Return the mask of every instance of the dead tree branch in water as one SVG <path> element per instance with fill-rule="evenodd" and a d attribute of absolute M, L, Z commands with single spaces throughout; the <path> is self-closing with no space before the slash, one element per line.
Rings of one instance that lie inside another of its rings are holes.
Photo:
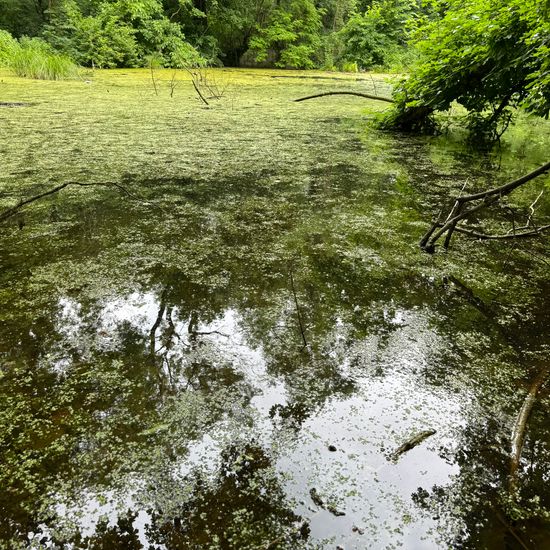
<path fill-rule="evenodd" d="M 368 99 L 377 100 L 390 103 L 394 103 L 394 100 L 390 98 L 369 94 L 357 92 L 347 91 L 336 91 L 332 92 L 326 92 L 300 98 L 293 101 L 295 102 L 299 102 L 307 100 L 326 96 L 339 95 L 349 95 L 356 96 Z"/>
<path fill-rule="evenodd" d="M 498 234 L 494 235 L 482 233 L 476 231 L 463 228 L 455 227 L 454 230 L 459 233 L 471 236 L 481 240 L 509 240 L 513 239 L 535 237 L 550 229 L 550 224 L 533 229 L 530 231 L 515 233 Z"/>
<path fill-rule="evenodd" d="M 550 169 L 550 161 L 535 170 L 517 179 L 498 187 L 481 192 L 457 197 L 451 210 L 445 221 L 436 220 L 420 242 L 420 247 L 428 253 L 434 253 L 437 240 L 447 233 L 444 245 L 447 249 L 454 231 L 465 233 L 480 239 L 505 239 L 522 238 L 536 236 L 546 230 L 550 229 L 549 225 L 518 233 L 514 232 L 506 235 L 490 235 L 456 227 L 458 223 L 472 214 L 497 203 L 502 198 L 521 186 L 541 175 L 546 174 Z M 477 201 L 481 201 L 474 206 L 467 208 L 468 204 Z M 531 213 L 528 223 L 533 219 Z M 529 208 L 534 209 L 534 204 Z"/>
<path fill-rule="evenodd" d="M 509 488 L 511 493 L 515 493 L 517 489 L 518 472 L 527 429 L 527 423 L 536 400 L 537 394 L 546 381 L 550 371 L 550 366 L 544 367 L 530 387 L 515 422 L 511 438 L 511 454 L 510 467 Z"/>
<path fill-rule="evenodd" d="M 66 182 L 50 189 L 49 190 L 21 201 L 17 205 L 6 210 L 0 213 L 0 223 L 14 216 L 24 207 L 34 202 L 43 198 L 54 194 L 70 186 L 89 187 L 95 186 L 114 187 L 118 189 L 130 198 L 142 201 L 140 198 L 130 192 L 123 186 L 115 182 L 92 182 L 88 183 L 78 182 Z"/>
<path fill-rule="evenodd" d="M 187 69 L 188 74 L 191 76 L 191 81 L 193 86 L 199 97 L 205 105 L 209 105 L 208 101 L 206 99 L 200 90 L 199 85 L 198 85 L 200 77 L 197 73 L 189 69 Z"/>

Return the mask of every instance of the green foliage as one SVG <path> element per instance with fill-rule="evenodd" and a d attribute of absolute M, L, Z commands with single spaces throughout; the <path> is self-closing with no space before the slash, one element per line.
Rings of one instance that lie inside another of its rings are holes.
<path fill-rule="evenodd" d="M 400 58 L 405 57 L 407 50 L 407 41 L 411 23 L 420 11 L 420 4 L 415 0 L 381 0 L 374 3 L 363 13 L 357 13 L 352 16 L 341 32 L 346 47 L 344 57 L 346 61 L 355 62 L 362 68 L 367 69 L 397 64 Z"/>
<path fill-rule="evenodd" d="M 467 125 L 473 135 L 485 139 L 493 140 L 498 138 L 508 125 L 512 112 L 508 107 L 521 107 L 534 114 L 546 117 L 550 110 L 550 24 L 543 3 L 532 0 L 450 0 L 445 3 L 448 9 L 442 20 L 424 25 L 418 32 L 418 43 L 424 57 L 410 79 L 402 82 L 395 95 L 397 107 L 386 121 L 386 125 L 406 130 L 432 128 L 431 114 L 436 111 L 445 111 L 456 101 L 468 110 Z"/>
<path fill-rule="evenodd" d="M 0 0 L 0 27 L 17 36 L 42 36 L 57 51 L 69 56 L 82 65 L 104 68 L 146 66 L 148 57 L 153 54 L 161 56 L 163 66 L 187 66 L 208 63 L 234 65 L 259 62 L 265 65 L 293 68 L 339 68 L 345 63 L 357 63 L 359 68 L 394 65 L 401 66 L 405 50 L 404 31 L 410 16 L 418 14 L 420 0 L 381 0 L 377 2 L 349 0 L 268 0 L 260 2 L 252 0 Z"/>
<path fill-rule="evenodd" d="M 46 0 L 0 0 L 0 29 L 6 30 L 11 34 L 16 37 L 37 35 L 45 21 L 45 11 L 48 5 Z"/>
<path fill-rule="evenodd" d="M 0 29 L 0 66 L 4 67 L 9 65 L 10 60 L 12 59 L 19 47 L 17 40 L 13 38 L 9 32 Z"/>
<path fill-rule="evenodd" d="M 166 66 L 181 65 L 182 60 L 199 59 L 199 55 L 185 39 L 180 26 L 170 21 L 163 13 L 161 4 L 155 0 L 138 1 L 118 0 L 114 2 L 100 2 L 90 14 L 85 16 L 75 0 L 65 0 L 53 11 L 51 19 L 44 31 L 44 36 L 55 48 L 72 56 L 81 64 L 100 68 L 148 66 L 148 60 L 152 54 L 159 58 L 160 64 Z"/>
<path fill-rule="evenodd" d="M 283 67 L 308 69 L 315 66 L 314 57 L 320 45 L 321 13 L 310 0 L 293 0 L 283 3 L 273 11 L 268 23 L 265 28 L 258 29 L 258 33 L 250 42 L 251 50 L 255 52 L 257 61 L 266 61 L 270 55 L 274 57 L 276 66 Z"/>
<path fill-rule="evenodd" d="M 47 43 L 40 39 L 23 37 L 20 41 L 15 40 L 7 31 L 0 31 L 0 65 L 10 68 L 19 76 L 38 79 L 51 80 L 58 80 L 73 77 L 77 74 L 77 66 L 68 56 L 56 54 Z"/>

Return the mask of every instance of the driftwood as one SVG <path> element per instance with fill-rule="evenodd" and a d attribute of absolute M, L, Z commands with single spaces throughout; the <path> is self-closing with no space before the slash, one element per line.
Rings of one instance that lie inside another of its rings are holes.
<path fill-rule="evenodd" d="M 293 100 L 296 102 L 299 102 L 307 100 L 326 96 L 339 95 L 349 95 L 356 96 L 368 99 L 377 100 L 390 103 L 394 103 L 394 100 L 390 98 L 369 94 L 357 92 L 347 91 L 336 91 L 332 92 L 327 92 L 316 94 L 309 96 Z"/>
<path fill-rule="evenodd" d="M 467 234 L 482 239 L 503 239 L 522 238 L 536 236 L 549 229 L 550 224 L 527 231 L 515 232 L 504 235 L 490 235 L 462 228 L 457 228 L 458 223 L 472 214 L 497 203 L 503 197 L 537 177 L 550 171 L 550 161 L 531 172 L 517 179 L 498 187 L 481 192 L 457 197 L 451 210 L 445 221 L 436 220 L 420 242 L 420 247 L 427 252 L 434 253 L 437 240 L 446 234 L 444 247 L 448 248 L 454 231 Z M 479 201 L 476 205 L 467 209 L 466 204 Z"/>
<path fill-rule="evenodd" d="M 312 488 L 310 491 L 310 496 L 313 502 L 318 506 L 328 511 L 336 516 L 344 516 L 345 512 L 338 510 L 335 506 L 328 503 L 325 503 L 318 493 L 316 489 Z"/>
<path fill-rule="evenodd" d="M 511 437 L 511 446 L 510 465 L 509 488 L 511 493 L 515 492 L 517 488 L 518 472 L 527 428 L 527 424 L 534 405 L 536 401 L 537 394 L 547 379 L 550 372 L 550 366 L 545 366 L 530 387 L 515 422 Z"/>
<path fill-rule="evenodd" d="M 396 449 L 388 458 L 388 459 L 393 461 L 397 461 L 401 455 L 407 452 L 415 447 L 421 443 L 426 439 L 437 432 L 434 430 L 425 430 L 415 435 L 408 440 Z"/>

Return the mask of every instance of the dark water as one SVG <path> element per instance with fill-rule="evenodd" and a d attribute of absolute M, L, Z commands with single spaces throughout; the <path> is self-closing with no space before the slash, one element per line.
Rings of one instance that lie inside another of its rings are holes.
<path fill-rule="evenodd" d="M 550 511 L 548 387 L 542 389 L 530 419 L 520 472 L 520 495 L 512 502 L 508 496 L 510 434 L 529 384 L 549 359 L 548 245 L 544 240 L 514 243 L 474 242 L 458 235 L 449 254 L 424 255 L 416 245 L 431 216 L 468 180 L 472 188 L 485 186 L 534 166 L 528 158 L 518 165 L 506 157 L 500 172 L 497 159 L 420 139 L 366 133 L 326 114 L 316 118 L 325 152 L 337 136 L 347 136 L 333 159 L 315 155 L 293 175 L 266 161 L 264 169 L 228 176 L 144 178 L 135 172 L 119 179 L 133 194 L 129 198 L 114 188 L 63 192 L 26 209 L 22 230 L 15 219 L 1 226 L 1 437 L 0 544 L 7 548 L 337 548 L 548 548 L 550 529 L 545 517 Z M 408 439 L 426 429 L 436 432 L 393 462 L 388 456 Z M 509 223 L 504 212 L 486 217 L 485 224 Z M 522 215 L 530 197 L 527 192 L 517 211 Z"/>

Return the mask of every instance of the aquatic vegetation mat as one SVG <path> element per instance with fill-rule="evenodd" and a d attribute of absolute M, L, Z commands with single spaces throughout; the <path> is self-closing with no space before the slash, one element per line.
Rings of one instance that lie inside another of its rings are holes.
<path fill-rule="evenodd" d="M 32 108 L 0 111 L 0 211 L 22 206 L 0 225 L 0 450 L 0 548 L 136 548 L 433 548 L 450 547 L 501 548 L 503 544 L 535 546 L 548 538 L 550 427 L 544 413 L 549 404 L 548 389 L 543 387 L 532 410 L 517 479 L 517 494 L 509 494 L 510 436 L 530 384 L 549 360 L 549 246 L 544 238 L 518 242 L 479 242 L 458 235 L 447 254 L 424 255 L 417 246 L 433 215 L 466 185 L 470 193 L 507 181 L 543 163 L 550 137 L 547 122 L 522 121 L 499 152 L 484 155 L 444 138 L 415 138 L 376 132 L 366 122 L 385 105 L 348 95 L 295 104 L 294 98 L 344 89 L 372 94 L 372 79 L 352 76 L 278 71 L 219 70 L 209 73 L 226 92 L 205 106 L 184 73 L 156 72 L 157 96 L 147 71 L 97 71 L 82 81 L 30 82 L 2 73 L 2 101 L 32 103 Z M 510 197 L 508 206 L 523 216 L 542 190 L 535 184 Z M 485 214 L 485 224 L 509 224 L 505 211 Z M 537 215 L 550 215 L 550 205 L 545 194 L 537 203 Z M 390 84 L 375 74 L 377 94 L 389 95 Z M 58 190 L 27 204 L 23 202 L 60 186 Z"/>

